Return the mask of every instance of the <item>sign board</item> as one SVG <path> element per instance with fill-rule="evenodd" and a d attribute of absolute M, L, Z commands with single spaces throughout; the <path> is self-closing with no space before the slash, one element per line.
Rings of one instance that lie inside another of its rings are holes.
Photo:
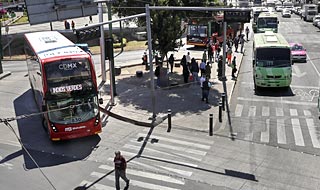
<path fill-rule="evenodd" d="M 88 16 L 91 15 L 96 15 L 98 11 L 97 10 L 97 3 L 94 2 L 94 0 L 25 0 L 25 3 L 27 10 L 30 25 L 52 22 L 55 21 L 62 21 L 68 19 Z"/>
<path fill-rule="evenodd" d="M 224 21 L 229 23 L 236 22 L 241 22 L 243 23 L 250 22 L 251 16 L 251 12 L 249 11 L 224 11 Z"/>

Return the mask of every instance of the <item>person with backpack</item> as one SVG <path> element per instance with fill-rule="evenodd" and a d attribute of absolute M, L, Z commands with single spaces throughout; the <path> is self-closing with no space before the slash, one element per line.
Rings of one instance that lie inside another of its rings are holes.
<path fill-rule="evenodd" d="M 206 77 L 204 81 L 203 80 L 202 78 L 202 82 L 203 81 L 201 84 L 202 92 L 202 101 L 206 101 L 206 103 L 209 103 L 208 96 L 209 98 L 209 92 L 211 87 L 211 83 L 209 81 L 209 77 Z"/>

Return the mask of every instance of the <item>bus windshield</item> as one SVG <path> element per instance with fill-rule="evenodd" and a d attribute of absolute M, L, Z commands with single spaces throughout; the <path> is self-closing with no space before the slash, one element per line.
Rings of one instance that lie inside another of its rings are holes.
<path fill-rule="evenodd" d="M 260 48 L 256 50 L 256 65 L 259 67 L 290 67 L 291 65 L 291 56 L 290 49 L 288 48 Z"/>
<path fill-rule="evenodd" d="M 189 25 L 188 35 L 195 36 L 206 37 L 207 35 L 207 26 L 205 25 Z"/>
<path fill-rule="evenodd" d="M 45 64 L 45 70 L 47 81 L 48 89 L 48 98 L 54 96 L 58 98 L 63 98 L 70 97 L 74 94 L 80 95 L 81 94 L 91 92 L 93 89 L 93 84 L 91 74 L 89 61 L 86 59 L 69 59 L 67 60 L 63 60 L 49 63 Z"/>
<path fill-rule="evenodd" d="M 49 100 L 48 103 L 48 111 L 49 120 L 54 123 L 63 124 L 70 124 L 75 123 L 84 122 L 94 117 L 98 114 L 98 101 L 96 95 L 92 95 L 90 96 L 73 98 L 69 98 L 56 100 Z"/>
<path fill-rule="evenodd" d="M 258 18 L 257 26 L 260 28 L 276 28 L 278 23 L 277 18 Z"/>

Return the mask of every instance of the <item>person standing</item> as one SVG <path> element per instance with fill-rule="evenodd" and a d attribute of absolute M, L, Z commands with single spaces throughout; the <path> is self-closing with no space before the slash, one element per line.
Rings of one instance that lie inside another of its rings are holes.
<path fill-rule="evenodd" d="M 201 76 L 205 76 L 206 63 L 203 59 L 202 62 L 200 64 L 200 68 Z"/>
<path fill-rule="evenodd" d="M 241 45 L 241 53 L 243 53 L 244 43 L 245 43 L 244 36 L 242 33 L 240 36 L 239 42 Z"/>
<path fill-rule="evenodd" d="M 236 79 L 235 73 L 237 72 L 236 63 L 236 56 L 234 56 L 231 64 L 232 72 L 232 74 L 231 75 L 233 79 Z"/>
<path fill-rule="evenodd" d="M 189 51 L 186 56 L 186 61 L 189 68 L 191 63 L 191 58 L 190 53 Z"/>
<path fill-rule="evenodd" d="M 239 36 L 236 36 L 234 39 L 235 52 L 238 52 L 239 38 Z"/>
<path fill-rule="evenodd" d="M 245 30 L 247 41 L 249 41 L 249 33 L 250 31 L 248 25 Z"/>
<path fill-rule="evenodd" d="M 186 60 L 186 56 L 185 54 L 181 60 L 181 63 L 180 63 L 182 66 L 183 70 L 183 74 L 184 82 L 187 83 L 188 83 L 188 79 L 190 74 L 188 65 L 187 64 Z"/>
<path fill-rule="evenodd" d="M 71 24 L 72 30 L 75 30 L 75 22 L 72 20 Z"/>
<path fill-rule="evenodd" d="M 207 54 L 205 49 L 202 56 L 202 59 L 205 63 L 207 60 Z"/>
<path fill-rule="evenodd" d="M 203 80 L 201 87 L 202 85 L 202 101 L 206 101 L 206 103 L 209 103 L 208 96 L 209 98 L 209 93 L 211 85 L 209 81 L 209 79 L 207 76 L 204 81 Z"/>
<path fill-rule="evenodd" d="M 174 58 L 174 56 L 175 55 L 171 54 L 168 61 L 169 61 L 171 72 L 172 74 L 173 72 Z"/>
<path fill-rule="evenodd" d="M 231 64 L 232 56 L 232 50 L 233 49 L 229 48 L 228 47 L 226 56 L 227 58 L 227 64 Z"/>
<path fill-rule="evenodd" d="M 211 76 L 211 67 L 209 62 L 207 62 L 207 64 L 205 68 L 205 76 L 209 78 L 210 80 Z"/>
<path fill-rule="evenodd" d="M 192 58 L 191 63 L 191 69 L 190 69 L 192 73 L 193 78 L 193 82 L 198 82 L 199 80 L 198 74 L 199 72 L 199 68 L 198 64 L 194 58 Z"/>
<path fill-rule="evenodd" d="M 126 183 L 126 187 L 124 188 L 128 188 L 130 180 L 126 177 L 126 169 L 127 163 L 124 157 L 122 156 L 120 151 L 116 151 L 115 154 L 114 160 L 115 174 L 115 180 L 116 190 L 120 190 L 120 181 L 119 183 L 120 176 Z"/>

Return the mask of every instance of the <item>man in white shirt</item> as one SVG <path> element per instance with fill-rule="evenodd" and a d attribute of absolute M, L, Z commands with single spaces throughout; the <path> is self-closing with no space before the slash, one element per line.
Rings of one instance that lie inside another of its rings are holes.
<path fill-rule="evenodd" d="M 186 56 L 186 61 L 189 66 L 191 62 L 190 52 L 188 52 Z"/>

